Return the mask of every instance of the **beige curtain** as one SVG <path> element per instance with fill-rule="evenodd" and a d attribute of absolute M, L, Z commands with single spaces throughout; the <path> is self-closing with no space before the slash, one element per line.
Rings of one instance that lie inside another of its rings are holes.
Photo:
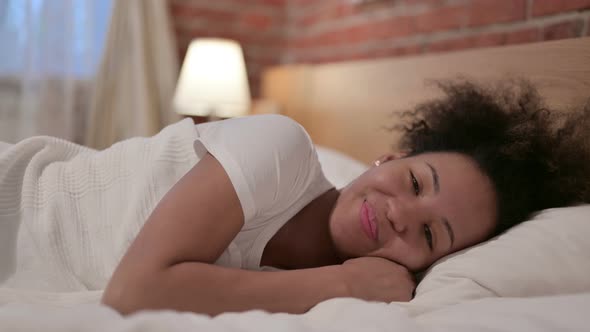
<path fill-rule="evenodd" d="M 78 143 L 82 143 L 85 135 L 84 128 L 90 101 L 90 93 L 99 62 L 103 52 L 104 39 L 111 11 L 111 2 L 106 0 L 88 0 L 82 1 L 60 0 L 0 0 L 0 93 L 0 141 L 15 143 L 30 136 L 45 135 L 58 137 Z"/>
<path fill-rule="evenodd" d="M 180 119 L 172 110 L 171 103 L 178 74 L 178 64 L 177 51 L 166 0 L 115 0 L 104 55 L 92 95 L 90 114 L 88 120 L 85 145 L 98 149 L 103 149 L 120 140 L 136 136 L 151 136 L 168 124 Z"/>

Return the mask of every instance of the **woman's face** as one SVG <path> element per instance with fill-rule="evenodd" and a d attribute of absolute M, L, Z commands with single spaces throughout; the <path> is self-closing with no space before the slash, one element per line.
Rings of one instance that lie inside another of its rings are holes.
<path fill-rule="evenodd" d="M 493 231 L 496 218 L 496 198 L 491 181 L 480 170 L 471 158 L 457 153 L 427 153 L 405 158 L 389 155 L 382 157 L 379 165 L 373 166 L 342 190 L 330 218 L 330 232 L 336 248 L 343 259 L 367 256 L 375 256 L 385 258 L 407 267 L 411 271 L 421 271 L 443 256 L 485 240 Z"/>

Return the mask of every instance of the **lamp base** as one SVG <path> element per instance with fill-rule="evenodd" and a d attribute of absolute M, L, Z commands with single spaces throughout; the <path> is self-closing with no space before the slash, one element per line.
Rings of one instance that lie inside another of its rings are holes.
<path fill-rule="evenodd" d="M 196 125 L 208 122 L 223 120 L 228 119 L 228 118 L 219 117 L 215 116 L 202 116 L 188 115 L 184 115 L 184 117 L 189 118 L 191 118 Z"/>
<path fill-rule="evenodd" d="M 210 122 L 210 117 L 208 116 L 199 116 L 185 115 L 186 118 L 191 118 L 195 124 L 199 124 L 208 122 L 209 120 Z"/>

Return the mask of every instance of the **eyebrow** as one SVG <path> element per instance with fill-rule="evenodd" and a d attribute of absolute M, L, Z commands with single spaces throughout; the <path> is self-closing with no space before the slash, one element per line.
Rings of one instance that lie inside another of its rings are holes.
<path fill-rule="evenodd" d="M 432 178 L 434 186 L 435 193 L 438 194 L 440 190 L 440 187 L 438 174 L 436 170 L 432 165 L 427 162 L 426 163 L 429 168 L 430 168 L 432 176 Z"/>
<path fill-rule="evenodd" d="M 452 248 L 454 243 L 455 235 L 454 237 L 454 232 L 448 220 L 444 217 L 442 218 L 442 222 L 446 229 L 450 239 L 451 245 L 450 247 Z"/>

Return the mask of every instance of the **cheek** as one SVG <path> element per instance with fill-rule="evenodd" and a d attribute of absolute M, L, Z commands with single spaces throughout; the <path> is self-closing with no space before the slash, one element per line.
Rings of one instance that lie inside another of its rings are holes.
<path fill-rule="evenodd" d="M 394 240 L 385 247 L 376 252 L 375 255 L 385 258 L 404 266 L 412 271 L 417 271 L 424 267 L 427 264 L 426 257 L 422 248 L 418 248 L 398 238 L 399 239 Z"/>
<path fill-rule="evenodd" d="M 439 211 L 449 219 L 452 223 L 455 235 L 455 244 L 452 252 L 446 252 L 445 255 L 479 243 L 487 239 L 489 234 L 493 231 L 494 225 L 493 208 L 488 205 L 482 205 L 472 201 L 454 202 L 449 202 L 445 205 L 443 200 L 439 206 Z"/>
<path fill-rule="evenodd" d="M 370 190 L 374 190 L 390 196 L 395 196 L 401 194 L 405 185 L 404 181 L 405 179 L 401 173 L 387 168 L 384 168 L 379 170 L 372 173 L 367 173 L 367 178 L 365 184 Z"/>

